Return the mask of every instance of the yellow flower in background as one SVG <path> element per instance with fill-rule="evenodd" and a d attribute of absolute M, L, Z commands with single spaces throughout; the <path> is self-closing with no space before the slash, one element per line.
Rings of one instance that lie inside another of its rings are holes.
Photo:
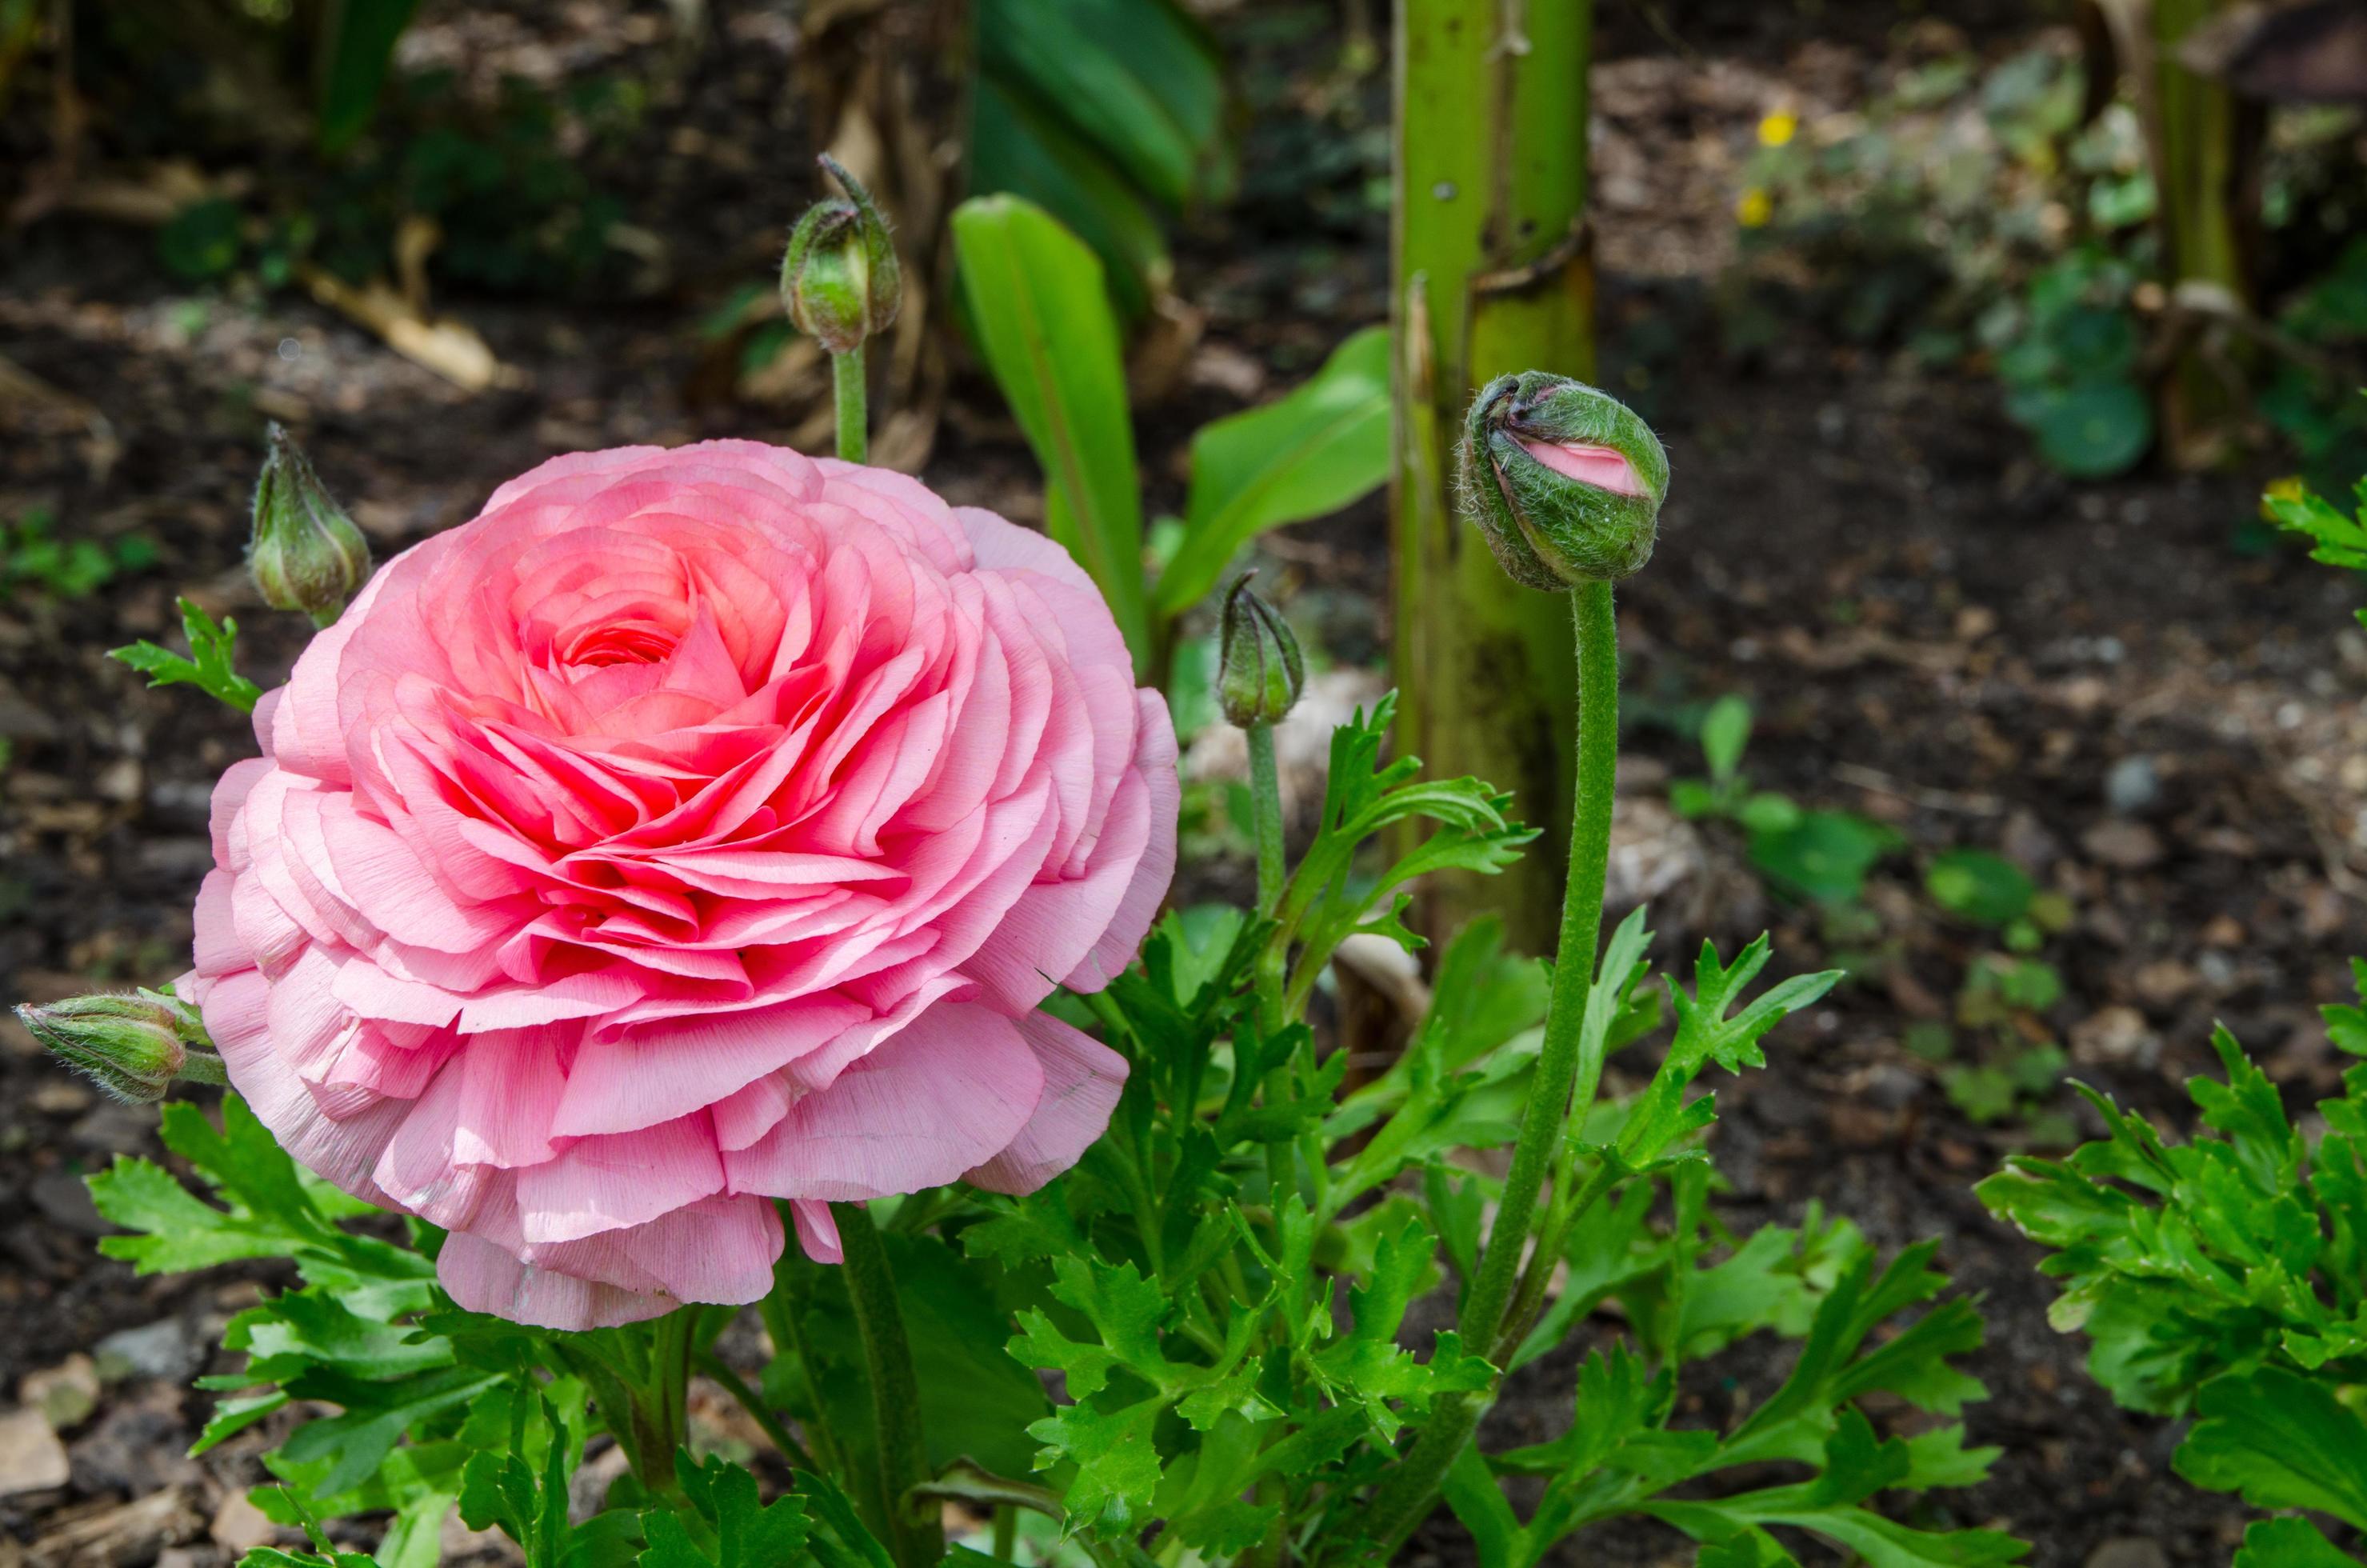
<path fill-rule="evenodd" d="M 1757 228 L 1764 226 L 1771 220 L 1772 208 L 1772 199 L 1766 190 L 1754 187 L 1745 190 L 1737 200 L 1734 210 L 1738 222 L 1743 228 Z"/>
<path fill-rule="evenodd" d="M 2272 506 L 2275 502 L 2298 502 L 2305 497 L 2308 490 L 2300 475 L 2288 475 L 2271 482 L 2265 488 L 2259 513 L 2264 521 L 2278 521 Z"/>
<path fill-rule="evenodd" d="M 1763 117 L 1758 124 L 1757 132 L 1760 144 L 1769 148 L 1779 148 L 1786 145 L 1795 138 L 1799 123 L 1797 116 L 1789 110 L 1777 110 Z"/>

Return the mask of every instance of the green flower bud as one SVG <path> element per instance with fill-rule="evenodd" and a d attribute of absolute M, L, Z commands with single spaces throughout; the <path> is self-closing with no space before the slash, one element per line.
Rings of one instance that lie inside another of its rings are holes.
<path fill-rule="evenodd" d="M 303 452 L 282 427 L 274 423 L 268 429 L 268 453 L 255 494 L 249 554 L 250 572 L 266 603 L 277 609 L 304 611 L 320 626 L 328 626 L 368 577 L 371 567 L 369 550 L 358 528 L 326 492 Z"/>
<path fill-rule="evenodd" d="M 887 225 L 864 186 L 829 156 L 818 160 L 848 195 L 815 203 L 795 226 L 783 264 L 780 290 L 794 324 L 835 356 L 858 350 L 867 337 L 884 332 L 896 319 L 900 301 L 900 270 Z"/>
<path fill-rule="evenodd" d="M 1254 573 L 1244 573 L 1229 590 L 1223 605 L 1220 635 L 1220 662 L 1217 686 L 1220 706 L 1229 722 L 1242 728 L 1279 723 L 1296 704 L 1305 686 L 1304 662 L 1295 636 L 1277 610 L 1248 586 Z"/>
<path fill-rule="evenodd" d="M 164 1098 L 173 1082 L 181 1079 L 219 1083 L 224 1081 L 220 1059 L 202 1048 L 210 1042 L 195 1009 L 176 998 L 145 990 L 128 994 L 101 994 L 74 997 L 44 1006 L 18 1006 L 16 1013 L 39 1044 L 90 1077 L 105 1093 L 130 1104 L 153 1103 Z"/>
<path fill-rule="evenodd" d="M 1469 411 L 1462 453 L 1462 497 L 1465 513 L 1481 529 L 1505 573 L 1525 585 L 1546 591 L 1567 591 L 1583 582 L 1622 579 L 1638 571 L 1650 558 L 1669 475 L 1666 453 L 1649 427 L 1622 403 L 1591 386 L 1562 377 L 1532 371 L 1496 379 L 1479 392 Z"/>

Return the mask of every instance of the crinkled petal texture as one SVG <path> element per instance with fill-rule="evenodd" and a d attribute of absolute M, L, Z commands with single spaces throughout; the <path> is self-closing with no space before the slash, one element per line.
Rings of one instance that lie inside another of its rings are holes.
<path fill-rule="evenodd" d="M 809 1253 L 836 1256 L 828 1205 L 965 1180 L 1025 1192 L 1073 1163 L 1106 1123 L 1126 1072 L 1122 1058 L 1036 1008 L 1057 984 L 1096 990 L 1132 958 L 1171 880 L 1177 806 L 1174 735 L 1160 697 L 1138 688 L 1107 605 L 1059 548 L 987 512 L 952 508 L 911 478 L 749 442 L 563 456 L 500 488 L 481 517 L 390 562 L 255 713 L 263 756 L 231 767 L 213 797 L 215 869 L 197 903 L 195 991 L 235 1085 L 294 1155 L 345 1189 L 447 1228 L 441 1278 L 464 1306 L 560 1328 L 617 1324 L 691 1301 L 747 1302 L 764 1291 L 784 1240 L 773 1199 L 788 1199 Z"/>

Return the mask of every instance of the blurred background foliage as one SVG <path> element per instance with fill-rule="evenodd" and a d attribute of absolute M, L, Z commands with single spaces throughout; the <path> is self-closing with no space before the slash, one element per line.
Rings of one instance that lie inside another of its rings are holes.
<path fill-rule="evenodd" d="M 2297 5 L 2286 30 L 2260 27 L 2258 6 L 2192 7 L 2164 0 L 2149 9 L 2157 30 L 2178 16 L 2185 29 L 2131 56 L 2131 38 L 2102 13 L 2132 7 L 2081 6 L 2089 47 L 2067 33 L 1997 61 L 1953 51 L 1917 63 L 1861 106 L 1808 119 L 1783 110 L 1765 117 L 1735 206 L 1742 242 L 1727 296 L 1729 335 L 1742 347 L 1764 338 L 1779 312 L 1805 308 L 1853 341 L 1906 350 L 1931 366 L 1970 363 L 1996 377 L 2005 410 L 2048 463 L 2073 478 L 2109 478 L 2145 460 L 2166 426 L 2184 433 L 2166 457 L 2182 466 L 2211 466 L 2244 450 L 2281 447 L 2318 476 L 2355 474 L 2367 458 L 2367 406 L 2351 393 L 2367 377 L 2367 166 L 2358 144 L 2367 80 L 2295 78 L 2304 61 L 2345 48 L 2337 31 L 2367 28 L 2355 6 Z M 2175 236 L 2212 223 L 2228 231 L 2237 253 L 2218 278 L 2199 275 Z M 2164 185 L 2183 144 L 2212 138 L 2216 181 Z M 2190 359 L 2204 392 L 2176 372 Z"/>
<path fill-rule="evenodd" d="M 2367 460 L 2367 406 L 2350 393 L 2367 376 L 2367 163 L 2360 155 L 2359 7 L 2296 0 L 2271 8 L 2196 0 L 2033 0 L 2033 11 L 2074 23 L 2000 59 L 1957 47 L 1916 62 L 1863 101 L 1836 109 L 1770 112 L 1734 196 L 1738 256 L 1722 296 L 1728 348 L 1746 355 L 1804 310 L 1858 343 L 1984 370 L 2044 462 L 2077 479 L 2122 473 L 2152 455 L 2192 468 L 2272 448 L 2326 483 Z M 49 103 L 66 164 L 96 152 L 145 168 L 139 187 L 102 195 L 153 222 L 158 260 L 185 283 L 312 284 L 316 271 L 388 310 L 425 313 L 429 289 L 617 298 L 660 294 L 672 278 L 668 239 L 636 222 L 618 167 L 644 148 L 651 102 L 685 86 L 711 17 L 700 0 L 633 20 L 679 40 L 640 71 L 597 68 L 477 82 L 468 62 L 402 48 L 418 0 L 0 0 L 0 104 L 28 92 Z M 855 168 L 934 161 L 925 191 L 886 191 L 943 298 L 952 294 L 939 236 L 960 197 L 1010 192 L 1045 210 L 1093 249 L 1121 321 L 1137 332 L 1172 313 L 1172 234 L 1244 191 L 1239 147 L 1246 97 L 1206 25 L 1183 0 L 897 0 L 896 5 L 792 6 L 818 75 L 856 80 L 866 67 L 832 42 L 856 14 L 907 13 L 900 90 L 833 85 L 813 106 Z M 788 338 L 757 278 L 709 323 L 752 371 L 768 366 Z M 1308 160 L 1370 159 L 1375 150 L 1340 137 L 1304 149 Z M 1347 71 L 1374 64 L 1369 18 L 1342 55 Z M 69 170 L 17 198 L 20 210 L 62 199 Z"/>

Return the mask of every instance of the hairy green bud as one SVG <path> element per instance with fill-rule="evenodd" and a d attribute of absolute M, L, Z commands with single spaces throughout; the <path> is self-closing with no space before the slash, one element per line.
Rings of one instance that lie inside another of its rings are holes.
<path fill-rule="evenodd" d="M 255 493 L 248 560 L 251 574 L 266 603 L 276 608 L 304 611 L 320 626 L 330 625 L 371 573 L 369 548 L 358 528 L 323 488 L 307 457 L 280 425 L 269 426 L 267 456 Z"/>
<path fill-rule="evenodd" d="M 834 356 L 855 352 L 870 336 L 883 332 L 896 320 L 900 301 L 900 269 L 886 223 L 865 187 L 826 153 L 818 160 L 848 195 L 815 203 L 795 226 L 783 264 L 779 289 L 792 323 Z"/>
<path fill-rule="evenodd" d="M 1220 662 L 1217 686 L 1220 707 L 1229 722 L 1241 728 L 1279 723 L 1296 704 L 1305 686 L 1304 661 L 1296 637 L 1278 611 L 1248 585 L 1254 573 L 1244 573 L 1229 588 L 1223 604 L 1220 631 Z"/>
<path fill-rule="evenodd" d="M 88 1076 L 106 1093 L 127 1103 L 144 1104 L 161 1100 L 177 1079 L 218 1083 L 225 1080 L 220 1059 L 204 1048 L 210 1042 L 194 1008 L 172 996 L 143 990 L 126 994 L 100 994 L 74 997 L 46 1006 L 19 1005 L 16 1014 L 40 1045 Z"/>
<path fill-rule="evenodd" d="M 1541 371 L 1497 378 L 1478 392 L 1469 413 L 1461 453 L 1463 506 L 1508 574 L 1525 585 L 1546 591 L 1567 591 L 1585 582 L 1623 579 L 1639 571 L 1651 556 L 1669 475 L 1666 453 L 1649 427 L 1625 404 L 1591 386 Z"/>

